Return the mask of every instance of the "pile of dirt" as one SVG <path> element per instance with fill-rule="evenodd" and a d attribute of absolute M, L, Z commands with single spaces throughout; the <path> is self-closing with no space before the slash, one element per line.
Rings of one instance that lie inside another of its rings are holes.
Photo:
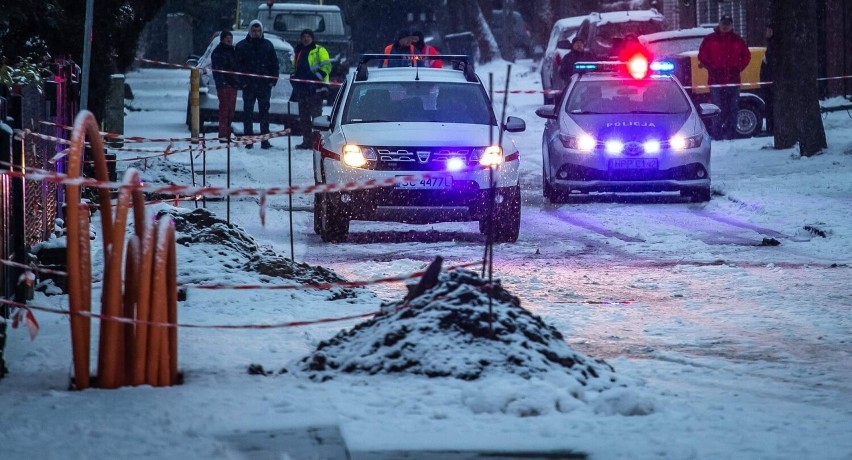
<path fill-rule="evenodd" d="M 255 239 L 238 226 L 228 223 L 206 209 L 190 209 L 162 206 L 157 213 L 157 218 L 167 214 L 174 221 L 176 232 L 176 243 L 188 247 L 192 246 L 196 249 L 194 257 L 206 257 L 210 261 L 199 264 L 197 260 L 193 260 L 187 265 L 197 267 L 191 272 L 179 272 L 179 278 L 188 283 L 212 283 L 221 282 L 223 268 L 225 273 L 256 272 L 261 282 L 273 283 L 275 278 L 290 280 L 300 284 L 312 285 L 345 281 L 341 276 L 326 268 L 293 261 L 278 254 L 270 248 L 259 245 Z M 332 299 L 350 298 L 356 296 L 357 290 L 340 288 L 334 288 L 324 292 Z M 198 265 L 216 267 L 215 271 L 204 273 L 197 271 Z"/>
<path fill-rule="evenodd" d="M 546 373 L 559 372 L 573 377 L 583 385 L 600 390 L 619 385 L 613 368 L 604 361 L 587 357 L 571 349 L 558 330 L 519 305 L 521 301 L 496 282 L 492 290 L 492 316 L 489 312 L 488 283 L 473 272 L 464 270 L 441 274 L 434 286 L 414 298 L 382 306 L 383 315 L 378 316 L 319 344 L 314 352 L 297 362 L 291 371 L 296 374 L 303 374 L 316 381 L 325 381 L 342 374 L 384 374 L 403 373 L 436 377 L 451 377 L 464 380 L 475 380 L 491 374 L 512 374 L 527 378 Z"/>

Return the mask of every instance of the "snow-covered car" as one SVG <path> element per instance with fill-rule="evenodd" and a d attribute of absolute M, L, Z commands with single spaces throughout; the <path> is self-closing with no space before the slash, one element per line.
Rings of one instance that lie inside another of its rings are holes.
<path fill-rule="evenodd" d="M 279 80 L 272 90 L 270 112 L 270 122 L 283 124 L 298 119 L 298 103 L 289 101 L 292 89 L 289 79 L 293 59 L 294 49 L 289 43 L 274 35 L 265 33 L 264 37 L 272 43 L 275 50 L 279 65 Z M 201 71 L 199 98 L 201 124 L 218 121 L 218 100 L 216 86 L 213 77 L 211 57 L 213 51 L 219 43 L 219 33 L 217 32 L 202 56 L 197 61 L 189 63 L 197 66 Z M 240 123 L 243 119 L 243 108 L 242 91 L 238 91 L 235 113 L 235 121 Z M 235 43 L 244 40 L 249 31 L 233 30 Z M 190 126 L 191 114 L 188 101 L 187 106 L 186 125 Z M 258 113 L 255 109 L 254 118 L 257 122 Z"/>
<path fill-rule="evenodd" d="M 582 16 L 568 17 L 557 20 L 553 25 L 550 36 L 540 68 L 542 88 L 544 93 L 544 104 L 552 104 L 556 99 L 555 94 L 550 91 L 555 90 L 560 90 L 564 88 L 566 82 L 563 82 L 558 71 L 562 59 L 570 50 L 570 42 L 580 27 L 587 16 Z"/>
<path fill-rule="evenodd" d="M 650 63 L 641 58 L 626 64 L 614 62 L 578 63 L 575 67 L 579 72 L 572 77 L 565 96 L 557 106 L 547 105 L 537 109 L 536 114 L 547 120 L 543 135 L 543 194 L 552 202 L 559 202 L 573 192 L 586 193 L 596 191 L 619 192 L 650 192 L 677 191 L 697 202 L 710 200 L 711 177 L 711 139 L 701 118 L 719 115 L 719 108 L 711 104 L 701 104 L 697 109 L 677 79 L 671 75 L 672 63 Z"/>
<path fill-rule="evenodd" d="M 512 242 L 518 239 L 520 223 L 519 151 L 509 133 L 525 131 L 523 119 L 509 116 L 503 124 L 498 123 L 484 86 L 464 56 L 432 56 L 443 60 L 444 68 L 410 67 L 368 68 L 368 61 L 403 58 L 399 55 L 363 55 L 355 73 L 350 75 L 332 107 L 331 114 L 314 118 L 314 126 L 323 132 L 313 151 L 315 183 L 320 186 L 392 181 L 393 185 L 367 189 L 332 191 L 315 194 L 314 214 L 316 231 L 324 241 L 340 241 L 346 238 L 351 220 L 423 223 L 458 221 L 479 221 L 480 232 L 489 230 L 489 198 L 494 194 L 492 213 L 494 242 Z"/>
<path fill-rule="evenodd" d="M 713 28 L 701 27 L 658 32 L 641 35 L 638 38 L 641 44 L 647 48 L 655 57 L 660 58 L 674 55 L 685 52 L 698 50 L 704 38 L 713 32 Z"/>
<path fill-rule="evenodd" d="M 606 59 L 617 56 L 624 37 L 629 34 L 637 36 L 658 32 L 666 30 L 665 17 L 654 8 L 647 10 L 640 10 L 620 11 L 601 13 L 592 13 L 585 19 L 577 32 L 576 36 L 583 39 L 587 50 L 591 52 L 600 59 Z"/>

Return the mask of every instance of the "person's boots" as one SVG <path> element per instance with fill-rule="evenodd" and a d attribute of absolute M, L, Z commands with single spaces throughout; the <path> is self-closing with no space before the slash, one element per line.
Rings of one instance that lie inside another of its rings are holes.
<path fill-rule="evenodd" d="M 269 140 L 263 140 L 261 143 L 261 149 L 269 149 L 271 148 L 271 144 Z"/>

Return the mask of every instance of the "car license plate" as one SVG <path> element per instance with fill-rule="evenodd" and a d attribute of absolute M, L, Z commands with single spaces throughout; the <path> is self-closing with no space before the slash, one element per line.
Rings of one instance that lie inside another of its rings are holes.
<path fill-rule="evenodd" d="M 614 159 L 610 160 L 610 169 L 658 169 L 658 159 L 654 158 L 630 158 L 628 159 Z"/>
<path fill-rule="evenodd" d="M 407 189 L 411 190 L 428 189 L 444 189 L 452 187 L 452 176 L 434 176 L 410 179 L 411 180 L 404 180 L 406 176 L 397 176 L 397 182 L 395 186 L 396 189 Z"/>

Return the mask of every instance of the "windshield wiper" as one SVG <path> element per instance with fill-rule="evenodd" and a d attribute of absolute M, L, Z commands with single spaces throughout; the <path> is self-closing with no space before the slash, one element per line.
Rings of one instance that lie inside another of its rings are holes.
<path fill-rule="evenodd" d="M 604 114 L 604 112 L 589 111 L 573 110 L 568 113 L 573 114 Z"/>
<path fill-rule="evenodd" d="M 640 110 L 633 110 L 625 113 L 634 114 L 673 114 L 673 112 L 652 111 Z"/>
<path fill-rule="evenodd" d="M 390 122 L 387 120 L 379 119 L 363 120 L 357 119 L 359 120 L 352 120 L 348 121 L 348 124 L 365 123 L 381 123 Z"/>

